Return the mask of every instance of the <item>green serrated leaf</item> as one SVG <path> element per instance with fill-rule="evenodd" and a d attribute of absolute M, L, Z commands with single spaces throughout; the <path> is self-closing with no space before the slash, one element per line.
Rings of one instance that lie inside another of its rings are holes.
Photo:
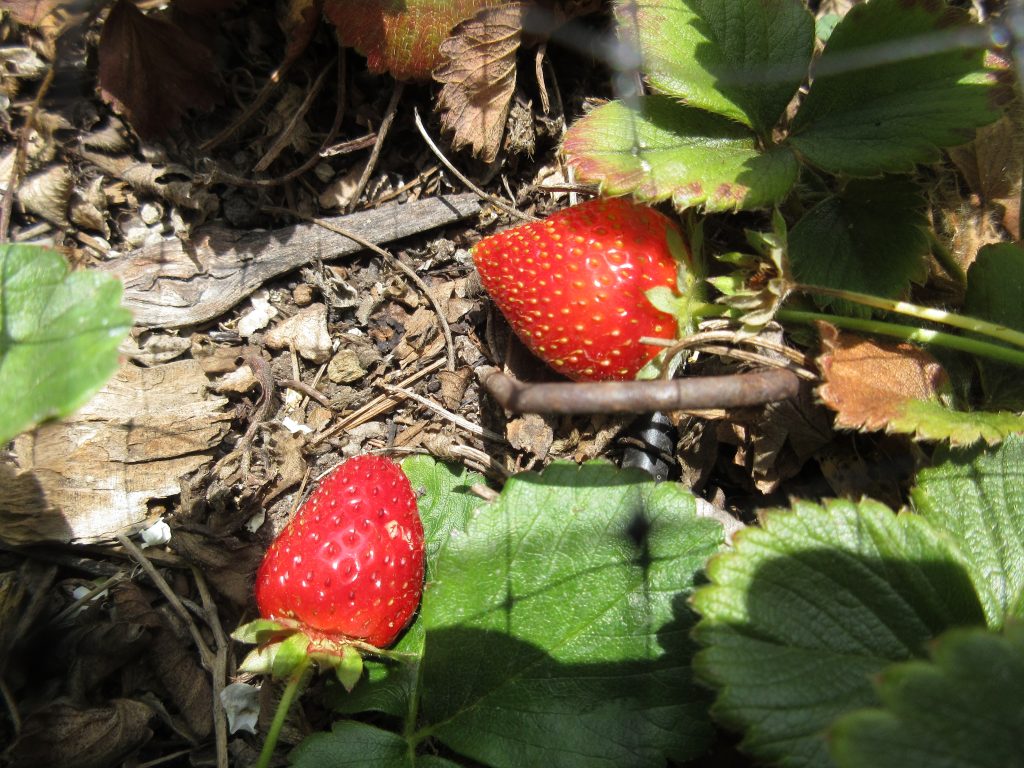
<path fill-rule="evenodd" d="M 234 630 L 231 634 L 231 638 L 239 642 L 252 644 L 261 642 L 267 639 L 271 635 L 284 629 L 283 625 L 274 620 L 260 618 L 251 622 L 241 625 Z"/>
<path fill-rule="evenodd" d="M 711 736 L 704 697 L 690 678 L 687 597 L 704 559 L 722 543 L 720 526 L 696 517 L 694 497 L 677 484 L 655 483 L 643 473 L 621 471 L 601 462 L 582 465 L 554 464 L 541 475 L 526 473 L 510 479 L 499 500 L 483 507 L 462 532 L 454 531 L 436 564 L 435 577 L 424 596 L 423 619 L 427 632 L 419 713 L 425 736 L 437 738 L 462 755 L 491 766 L 663 766 L 667 758 L 682 760 L 704 751 Z"/>
<path fill-rule="evenodd" d="M 290 636 L 277 645 L 277 650 L 272 661 L 271 674 L 276 678 L 283 678 L 289 676 L 297 668 L 308 661 L 307 649 L 310 643 L 309 637 L 301 633 L 297 633 Z"/>
<path fill-rule="evenodd" d="M 469 489 L 474 485 L 486 485 L 486 478 L 463 467 L 439 462 L 429 456 L 413 456 L 404 460 L 401 465 L 418 497 L 418 507 L 423 524 L 428 569 L 452 531 L 462 529 L 477 508 L 485 502 Z"/>
<path fill-rule="evenodd" d="M 999 627 L 1011 604 L 1024 589 L 1024 435 L 1012 435 L 995 450 L 939 448 L 934 458 L 934 466 L 920 471 L 911 495 L 915 508 L 937 527 L 944 529 L 961 542 L 985 606 L 990 626 Z"/>
<path fill-rule="evenodd" d="M 728 119 L 679 104 L 665 96 L 650 96 L 639 100 L 640 111 L 634 111 L 620 102 L 606 103 L 575 123 L 567 133 L 562 146 L 580 180 L 600 183 L 605 195 L 633 194 L 640 200 L 652 202 L 670 199 L 678 209 L 701 205 L 708 211 L 728 211 L 773 205 L 784 197 L 796 179 L 798 167 L 792 152 L 781 146 L 762 153 L 751 130 Z"/>
<path fill-rule="evenodd" d="M 1000 117 L 992 102 L 993 75 L 982 65 L 987 35 L 981 26 L 971 23 L 967 12 L 933 0 L 873 0 L 853 7 L 832 32 L 824 52 L 814 68 L 810 91 L 794 120 L 788 142 L 809 162 L 831 173 L 873 177 L 885 172 L 910 172 L 916 164 L 939 160 L 939 148 L 963 144 L 972 138 L 975 129 Z M 972 39 L 973 31 L 973 48 L 966 48 L 963 41 Z"/>
<path fill-rule="evenodd" d="M 968 283 L 964 301 L 964 313 L 1020 331 L 1024 331 L 1024 264 L 1024 250 L 1014 244 L 1005 243 L 985 246 L 979 250 L 975 260 L 968 270 Z M 1003 365 L 992 361 L 977 359 L 987 406 L 1015 411 L 1024 411 L 1024 384 L 1018 367 Z"/>
<path fill-rule="evenodd" d="M 931 661 L 916 661 L 895 665 L 884 672 L 877 685 L 884 707 L 859 711 L 841 719 L 831 733 L 832 754 L 840 768 L 1020 768 L 1024 763 L 1024 629 L 1018 624 L 1008 626 L 1003 634 L 977 629 L 953 630 L 942 637 L 934 647 Z"/>
<path fill-rule="evenodd" d="M 1024 431 L 1024 416 L 1004 411 L 997 412 L 981 411 L 958 411 L 947 407 L 940 402 L 913 400 L 906 402 L 902 407 L 900 415 L 889 421 L 886 431 L 913 435 L 917 439 L 949 442 L 952 446 L 968 446 L 982 441 L 989 445 L 996 445 L 1014 433 Z"/>
<path fill-rule="evenodd" d="M 641 3 L 619 0 L 616 11 L 621 38 L 638 39 L 645 74 L 653 87 L 692 106 L 744 123 L 763 136 L 768 136 L 807 74 L 814 42 L 814 20 L 800 0 L 661 0 Z"/>
<path fill-rule="evenodd" d="M 355 768 L 411 768 L 427 764 L 410 760 L 406 741 L 397 734 L 360 722 L 347 720 L 336 722 L 329 733 L 317 733 L 307 738 L 292 750 L 289 756 L 291 767 L 296 768 L 323 768 L 327 766 L 351 766 Z"/>
<path fill-rule="evenodd" d="M 833 501 L 824 507 L 799 502 L 792 512 L 778 511 L 765 514 L 763 528 L 748 528 L 735 537 L 735 551 L 712 558 L 706 570 L 712 584 L 698 589 L 692 602 L 702 616 L 694 635 L 705 647 L 694 660 L 697 673 L 719 689 L 713 712 L 725 725 L 744 731 L 742 746 L 759 759 L 787 766 L 830 766 L 823 732 L 838 716 L 878 701 L 869 680 L 892 662 L 923 656 L 929 641 L 949 627 L 984 623 L 984 615 L 968 573 L 968 566 L 953 540 L 916 515 L 898 516 L 877 502 Z"/>
<path fill-rule="evenodd" d="M 1012 617 L 1018 620 L 1024 620 L 1024 589 L 1015 596 L 1008 607 L 1007 616 L 1008 618 Z"/>
<path fill-rule="evenodd" d="M 23 430 L 49 418 L 67 415 L 98 391 L 118 368 L 117 348 L 132 326 L 131 314 L 120 306 L 121 284 L 112 277 L 93 270 L 70 272 L 62 255 L 37 246 L 0 244 L 0 446 Z"/>
<path fill-rule="evenodd" d="M 905 294 L 911 282 L 925 277 L 929 246 L 926 232 L 925 201 L 916 185 L 904 179 L 889 178 L 877 181 L 852 181 L 840 194 L 828 197 L 805 214 L 789 233 L 788 256 L 791 272 L 796 282 L 867 293 L 894 299 Z M 841 314 L 866 315 L 871 310 L 844 300 L 815 296 L 814 300 L 822 307 L 832 307 Z"/>

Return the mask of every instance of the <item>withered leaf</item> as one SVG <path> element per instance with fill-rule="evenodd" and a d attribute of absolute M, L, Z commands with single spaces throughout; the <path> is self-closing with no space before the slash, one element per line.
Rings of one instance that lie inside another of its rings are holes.
<path fill-rule="evenodd" d="M 179 124 L 184 113 L 190 109 L 211 109 L 218 97 L 212 52 L 171 23 L 144 14 L 129 0 L 117 0 L 103 27 L 98 50 L 98 82 L 102 98 L 124 114 L 139 135 L 145 139 L 162 135 Z"/>
<path fill-rule="evenodd" d="M 154 712 L 142 702 L 126 699 L 114 699 L 106 707 L 80 708 L 66 701 L 58 700 L 30 716 L 26 722 L 20 738 L 9 755 L 12 768 L 37 768 L 41 766 L 60 766 L 64 768 L 105 768 L 120 764 L 121 758 L 150 739 L 152 734 L 147 725 Z"/>
<path fill-rule="evenodd" d="M 397 80 L 420 80 L 429 78 L 435 67 L 441 62 L 440 45 L 458 23 L 472 16 L 479 9 L 500 4 L 501 0 L 325 0 L 324 15 L 335 26 L 341 43 L 353 47 L 366 56 L 370 70 L 376 72 L 388 72 Z"/>
<path fill-rule="evenodd" d="M 946 373 L 931 354 L 908 343 L 876 340 L 839 332 L 834 325 L 819 323 L 823 352 L 816 361 L 825 383 L 818 389 L 818 394 L 827 406 L 836 412 L 835 426 L 870 431 L 884 429 L 901 416 L 907 403 L 911 401 L 935 401 L 948 384 Z"/>
<path fill-rule="evenodd" d="M 306 48 L 311 40 L 318 26 L 321 16 L 323 0 L 288 0 L 279 15 L 279 23 L 285 35 L 287 41 L 283 66 L 297 59 Z"/>
<path fill-rule="evenodd" d="M 18 24 L 34 27 L 39 26 L 46 17 L 56 9 L 63 5 L 72 5 L 71 0 L 8 0 L 3 3 L 4 8 Z"/>
<path fill-rule="evenodd" d="M 442 63 L 434 72 L 434 78 L 443 85 L 438 100 L 442 129 L 453 132 L 452 145 L 456 150 L 469 145 L 474 155 L 487 163 L 493 162 L 500 148 L 516 80 L 516 54 L 519 47 L 525 3 L 511 3 L 502 6 L 482 9 L 476 16 L 457 25 L 450 36 L 440 46 Z"/>
<path fill-rule="evenodd" d="M 964 146 L 953 148 L 949 151 L 951 158 L 961 171 L 971 189 L 985 201 L 995 201 L 1012 196 L 1020 187 L 1021 168 L 1024 163 L 1024 140 L 1020 135 L 1022 121 L 1013 119 L 1009 116 L 1005 116 L 998 121 L 978 130 L 975 140 Z"/>
<path fill-rule="evenodd" d="M 238 0 L 174 0 L 174 10 L 191 15 L 200 16 L 204 15 L 215 14 L 229 9 L 238 4 Z"/>

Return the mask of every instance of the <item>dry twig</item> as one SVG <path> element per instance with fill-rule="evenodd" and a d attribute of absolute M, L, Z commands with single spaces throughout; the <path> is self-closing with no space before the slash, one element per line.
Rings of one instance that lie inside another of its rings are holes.
<path fill-rule="evenodd" d="M 455 167 L 441 151 L 430 137 L 425 128 L 419 115 L 418 110 L 414 109 L 414 119 L 416 126 L 424 140 L 435 155 L 456 178 L 482 199 L 487 201 L 509 215 L 524 221 L 536 221 L 537 218 L 521 212 L 509 205 L 499 198 L 486 192 L 471 181 Z"/>
<path fill-rule="evenodd" d="M 383 144 L 396 115 L 399 101 L 404 89 L 404 81 L 396 81 L 383 119 L 377 131 L 375 143 L 352 196 L 349 206 L 349 212 L 355 209 L 370 178 L 377 163 Z"/>
<path fill-rule="evenodd" d="M 517 413 L 550 413 L 572 415 L 608 413 L 635 413 L 749 406 L 787 399 L 796 396 L 800 383 L 798 376 L 788 369 L 777 368 L 769 370 L 720 376 L 702 376 L 679 379 L 648 381 L 521 383 L 495 370 L 481 377 L 483 385 L 504 409 Z"/>

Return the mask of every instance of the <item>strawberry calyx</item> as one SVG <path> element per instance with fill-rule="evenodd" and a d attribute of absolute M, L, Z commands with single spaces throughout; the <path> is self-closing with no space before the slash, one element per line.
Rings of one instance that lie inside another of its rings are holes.
<path fill-rule="evenodd" d="M 350 692 L 362 675 L 364 654 L 389 658 L 399 655 L 371 645 L 364 641 L 335 634 L 322 632 L 293 620 L 258 619 L 238 627 L 230 636 L 239 642 L 257 644 L 238 667 L 240 671 L 254 675 L 265 674 L 277 679 L 288 679 L 298 670 L 313 663 L 322 671 L 331 670 L 346 689 Z"/>

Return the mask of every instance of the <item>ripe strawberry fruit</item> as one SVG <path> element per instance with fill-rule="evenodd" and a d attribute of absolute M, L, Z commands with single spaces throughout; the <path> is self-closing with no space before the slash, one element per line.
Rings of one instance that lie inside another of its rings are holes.
<path fill-rule="evenodd" d="M 400 467 L 386 457 L 363 455 L 348 459 L 328 474 L 270 547 L 256 575 L 256 599 L 262 617 L 297 626 L 313 640 L 313 646 L 358 639 L 381 649 L 391 644 L 412 617 L 420 601 L 424 574 L 424 534 L 413 489 Z"/>
<path fill-rule="evenodd" d="M 676 318 L 652 306 L 644 292 L 661 285 L 675 290 L 678 264 L 670 247 L 670 231 L 678 243 L 684 242 L 677 225 L 663 214 L 622 198 L 596 199 L 559 211 L 542 221 L 528 223 L 485 238 L 476 245 L 472 254 L 483 285 L 520 339 L 538 356 L 567 377 L 581 381 L 634 378 L 639 370 L 658 353 L 660 348 L 639 343 L 642 337 L 676 337 Z"/>

